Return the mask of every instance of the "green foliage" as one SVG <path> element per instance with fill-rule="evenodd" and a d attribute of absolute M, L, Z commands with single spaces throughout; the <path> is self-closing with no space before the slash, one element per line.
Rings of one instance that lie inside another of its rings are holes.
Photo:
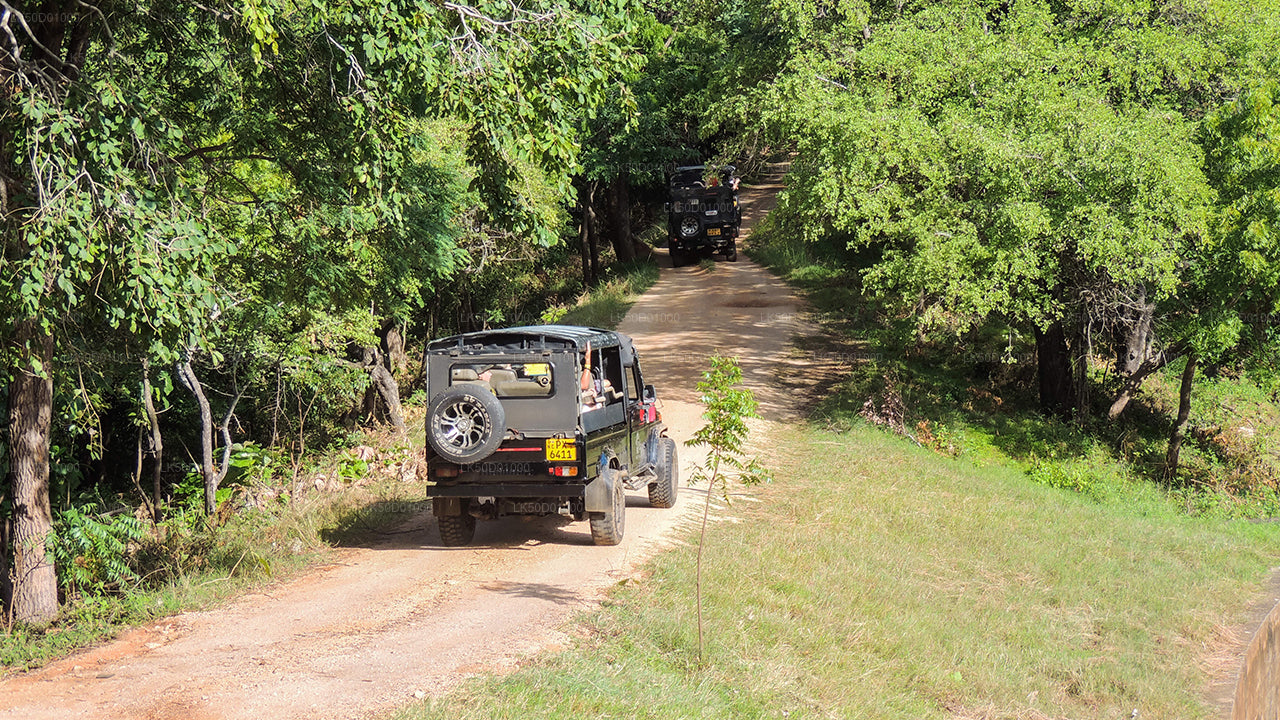
<path fill-rule="evenodd" d="M 345 456 L 340 462 L 338 466 L 338 477 L 347 483 L 358 481 L 365 477 L 369 471 L 369 463 L 365 460 L 352 456 Z"/>
<path fill-rule="evenodd" d="M 96 503 L 87 502 L 76 506 L 71 506 L 60 512 L 57 518 L 49 549 L 58 570 L 60 584 L 68 594 L 98 595 L 124 590 L 141 580 L 129 565 L 131 546 L 142 540 L 146 534 L 142 522 L 128 513 L 105 514 L 99 512 Z"/>
<path fill-rule="evenodd" d="M 1033 460 L 1028 474 L 1032 480 L 1050 487 L 1065 489 L 1088 496 L 1093 496 L 1097 491 L 1095 479 L 1087 468 L 1066 466 L 1061 462 Z"/>
<path fill-rule="evenodd" d="M 816 284 L 828 272 L 866 293 L 851 309 L 877 299 L 893 323 L 914 326 L 915 340 L 885 350 L 927 354 L 932 343 L 987 355 L 1019 347 L 1036 331 L 1052 329 L 1064 338 L 1058 355 L 1049 341 L 1038 353 L 1043 408 L 1089 415 L 1090 391 L 1115 395 L 1131 368 L 1102 378 L 1097 366 L 1128 354 L 1127 340 L 1153 307 L 1152 344 L 1137 361 L 1194 350 L 1209 365 L 1274 354 L 1277 264 L 1275 235 L 1276 141 L 1274 70 L 1280 64 L 1278 28 L 1261 17 L 1276 15 L 1276 3 L 1217 2 L 1192 8 L 1067 2 L 847 4 L 821 10 L 808 1 L 746 2 L 751 25 L 771 25 L 788 43 L 776 72 L 749 86 L 730 117 L 796 148 L 786 190 L 755 252 Z M 988 344 L 994 334 L 1008 338 L 1001 351 Z"/>
<path fill-rule="evenodd" d="M 1207 321 L 1202 344 L 1219 354 L 1242 340 L 1252 349 L 1276 346 L 1272 319 L 1280 309 L 1280 84 L 1270 81 L 1254 85 L 1204 119 L 1204 140 L 1208 150 L 1208 173 L 1219 193 L 1222 204 L 1218 217 L 1214 241 L 1208 245 L 1206 262 L 1198 269 L 1205 295 L 1219 299 Z M 1223 298 L 1222 287 L 1231 288 Z"/>
<path fill-rule="evenodd" d="M 271 0 L 254 4 L 246 14 L 165 2 L 138 13 L 84 13 L 83 23 L 106 23 L 111 49 L 95 46 L 76 82 L 13 73 L 23 91 L 6 102 L 6 114 L 19 121 L 6 156 L 31 158 L 53 185 L 23 188 L 5 217 L 30 241 L 6 245 L 6 258 L 15 264 L 1 289 L 13 317 L 66 318 L 142 335 L 140 351 L 161 355 L 204 343 L 223 310 L 255 301 L 272 308 L 285 299 L 297 308 L 282 324 L 309 323 L 308 316 L 378 303 L 386 314 L 402 314 L 404 301 L 431 290 L 423 284 L 448 275 L 460 264 L 453 246 L 464 224 L 456 218 L 478 198 L 496 230 L 549 245 L 556 240 L 577 152 L 577 119 L 600 102 L 623 58 L 619 43 L 628 31 L 629 4 L 609 1 L 581 11 L 551 3 L 441 7 L 417 2 L 320 4 L 306 8 Z M 459 166 L 454 150 L 484 173 Z M 264 320 L 260 311 L 247 313 L 248 322 Z"/>
<path fill-rule="evenodd" d="M 274 478 L 277 471 L 282 470 L 282 458 L 278 451 L 260 447 L 252 442 L 234 445 L 229 457 L 230 470 L 224 483 L 230 482 L 251 485 L 268 484 Z"/>
<path fill-rule="evenodd" d="M 219 507 L 231 499 L 242 489 L 256 486 L 269 485 L 278 471 L 283 471 L 282 460 L 279 452 L 263 448 L 251 443 L 236 443 L 229 456 L 229 470 L 216 492 L 216 503 Z M 172 487 L 172 494 L 177 514 L 183 516 L 180 525 L 194 520 L 202 511 L 204 500 L 204 479 L 198 466 L 192 466 L 179 482 Z"/>
<path fill-rule="evenodd" d="M 751 390 L 740 386 L 742 374 L 736 359 L 713 355 L 709 360 L 711 368 L 704 373 L 696 388 L 705 409 L 701 417 L 707 422 L 684 444 L 691 446 L 706 446 L 710 453 L 706 463 L 697 467 L 691 482 L 705 481 L 711 484 L 711 490 L 719 489 L 727 494 L 728 482 L 736 479 L 748 484 L 755 484 L 768 479 L 768 474 L 756 459 L 745 460 L 744 449 L 749 430 L 746 420 L 757 416 L 757 403 Z"/>
<path fill-rule="evenodd" d="M 809 243 L 830 235 L 846 238 L 851 248 L 874 248 L 879 259 L 865 271 L 867 288 L 913 305 L 922 326 L 966 330 L 994 315 L 1030 325 L 1047 325 L 1098 299 L 1100 285 L 1127 287 L 1143 283 L 1157 296 L 1170 299 L 1181 284 L 1180 261 L 1204 235 L 1208 187 L 1201 171 L 1195 124 L 1168 111 L 1159 72 L 1141 88 L 1132 74 L 1109 78 L 1097 68 L 1134 38 L 1095 36 L 1092 46 L 1082 47 L 1074 21 L 1037 2 L 1019 2 L 997 20 L 983 6 L 939 5 L 875 25 L 871 41 L 854 36 L 847 51 L 815 52 L 795 60 L 800 69 L 777 84 L 783 99 L 769 117 L 795 134 L 800 155 L 780 207 L 787 225 L 802 229 Z M 1187 46 L 1209 30 L 1191 23 L 1178 34 L 1159 26 L 1148 31 Z M 1224 72 L 1208 61 L 1204 72 Z"/>

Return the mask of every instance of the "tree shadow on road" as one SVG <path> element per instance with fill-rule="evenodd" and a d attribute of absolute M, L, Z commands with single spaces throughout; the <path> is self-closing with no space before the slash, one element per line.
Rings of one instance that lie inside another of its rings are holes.
<path fill-rule="evenodd" d="M 563 587 L 541 583 L 532 583 L 501 581 L 495 581 L 480 585 L 480 589 L 516 597 L 544 600 L 561 605 L 580 603 L 586 599 L 577 592 Z"/>

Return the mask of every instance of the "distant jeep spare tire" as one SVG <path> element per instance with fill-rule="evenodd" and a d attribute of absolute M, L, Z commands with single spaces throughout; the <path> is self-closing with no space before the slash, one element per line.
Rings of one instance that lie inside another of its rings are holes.
<path fill-rule="evenodd" d="M 698 234 L 701 229 L 701 226 L 697 218 L 693 216 L 686 216 L 681 218 L 679 228 L 681 236 L 685 238 L 691 238 Z"/>
<path fill-rule="evenodd" d="M 454 385 L 440 393 L 430 402 L 426 421 L 428 442 L 439 456 L 449 461 L 461 464 L 476 462 L 490 455 L 498 448 L 505 434 L 505 414 L 501 403 L 489 389 L 481 385 Z"/>

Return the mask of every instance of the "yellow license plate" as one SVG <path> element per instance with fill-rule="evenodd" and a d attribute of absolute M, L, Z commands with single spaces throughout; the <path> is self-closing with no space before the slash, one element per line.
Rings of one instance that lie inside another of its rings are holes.
<path fill-rule="evenodd" d="M 720 228 L 708 228 L 706 232 L 708 236 L 716 236 L 720 235 Z"/>
<path fill-rule="evenodd" d="M 548 439 L 546 446 L 546 460 L 550 462 L 571 462 L 577 460 L 576 442 L 572 439 Z"/>

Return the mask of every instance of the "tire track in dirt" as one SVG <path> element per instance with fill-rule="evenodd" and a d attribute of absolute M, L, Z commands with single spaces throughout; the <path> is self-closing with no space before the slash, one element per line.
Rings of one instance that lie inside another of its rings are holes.
<path fill-rule="evenodd" d="M 684 488 L 674 510 L 650 509 L 642 492 L 628 495 L 627 538 L 617 547 L 594 547 L 586 522 L 516 518 L 480 523 L 472 548 L 442 548 L 428 504 L 389 541 L 373 547 L 335 549 L 330 562 L 297 579 L 239 598 L 211 611 L 184 613 L 131 631 L 111 642 L 0 683 L 0 718 L 149 718 L 342 718 L 371 716 L 406 703 L 416 695 L 441 693 L 474 673 L 514 668 L 530 654 L 564 644 L 572 615 L 597 604 L 604 589 L 633 573 L 640 562 L 665 546 L 699 502 L 700 492 Z M 665 266 L 660 281 L 636 303 L 618 329 L 634 337 L 648 381 L 657 385 L 670 434 L 682 443 L 701 423 L 695 388 L 710 354 L 736 355 L 768 421 L 792 418 L 797 404 L 775 375 L 786 365 L 791 338 L 808 330 L 799 317 L 800 303 L 783 283 L 746 259 L 736 263 L 718 262 L 713 271 Z M 771 208 L 776 184 L 743 188 L 745 224 L 750 225 Z M 681 445 L 681 473 L 685 478 L 698 457 Z"/>

